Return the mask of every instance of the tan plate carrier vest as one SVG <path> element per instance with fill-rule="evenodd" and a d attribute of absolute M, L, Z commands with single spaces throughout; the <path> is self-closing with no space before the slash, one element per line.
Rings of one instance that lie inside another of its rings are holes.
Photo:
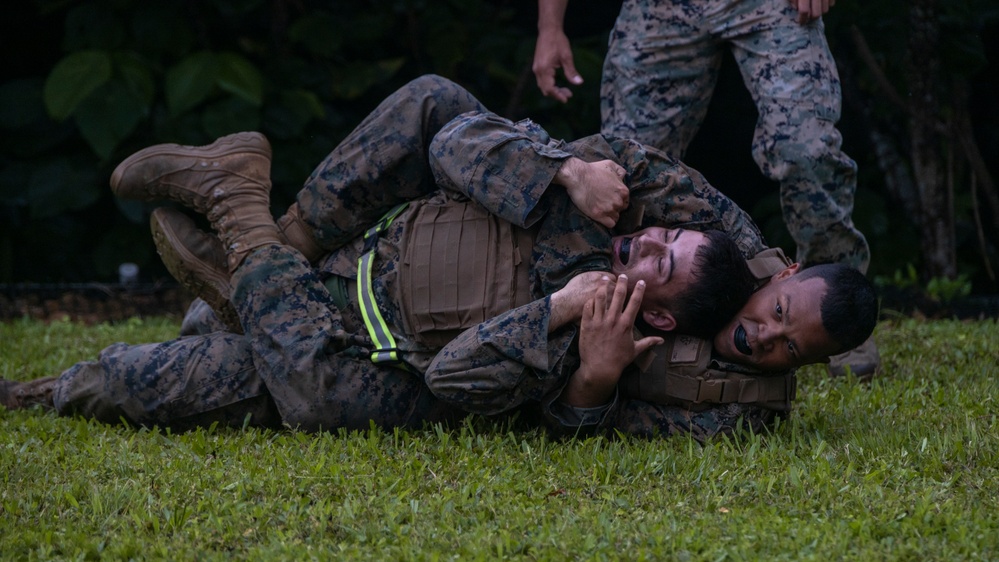
<path fill-rule="evenodd" d="M 476 203 L 440 197 L 431 198 L 395 207 L 365 234 L 365 251 L 358 261 L 357 294 L 366 329 L 377 347 L 370 357 L 373 362 L 413 370 L 400 357 L 395 337 L 379 311 L 371 283 L 376 240 L 397 218 L 404 223 L 399 244 L 401 254 L 395 298 L 401 303 L 402 330 L 420 344 L 430 348 L 441 348 L 464 330 L 531 301 L 530 282 L 530 259 L 533 246 L 533 232 L 516 227 L 490 214 Z"/>
<path fill-rule="evenodd" d="M 470 201 L 430 199 L 395 208 L 365 234 L 367 250 L 360 258 L 357 281 L 358 296 L 367 329 L 378 348 L 370 355 L 373 362 L 409 368 L 397 354 L 396 342 L 377 307 L 370 285 L 374 241 L 398 217 L 405 220 L 397 297 L 402 304 L 404 329 L 420 344 L 440 348 L 465 329 L 531 301 L 529 272 L 534 233 L 509 225 Z M 637 360 L 638 371 L 630 370 L 621 378 L 620 387 L 623 395 L 649 402 L 682 405 L 693 410 L 704 409 L 713 404 L 738 403 L 758 404 L 786 412 L 795 396 L 796 378 L 792 371 L 782 375 L 762 375 L 737 372 L 738 366 L 721 364 L 711 358 L 711 342 L 684 335 L 668 335 L 664 344 L 656 347 Z M 767 249 L 747 262 L 754 276 L 762 282 L 790 264 L 780 249 Z"/>
<path fill-rule="evenodd" d="M 737 403 L 754 404 L 778 411 L 789 411 L 796 394 L 796 377 L 793 370 L 780 374 L 755 374 L 748 368 L 712 359 L 712 342 L 695 337 L 671 334 L 666 337 L 665 343 L 652 349 L 635 362 L 638 369 L 626 372 L 618 385 L 623 396 L 654 403 L 679 405 L 695 411 L 703 410 L 717 404 Z M 748 262 L 751 272 L 762 283 L 791 264 L 780 249 L 774 248 L 761 252 Z"/>

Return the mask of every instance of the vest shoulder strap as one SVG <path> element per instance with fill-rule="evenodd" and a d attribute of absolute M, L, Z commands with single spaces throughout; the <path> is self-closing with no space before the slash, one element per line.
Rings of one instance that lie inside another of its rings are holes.
<path fill-rule="evenodd" d="M 791 265 L 791 260 L 786 256 L 781 248 L 769 248 L 760 252 L 752 258 L 747 260 L 747 264 L 751 272 L 757 280 L 767 280 L 773 275 L 777 273 Z"/>
<path fill-rule="evenodd" d="M 372 286 L 372 269 L 379 235 L 387 229 L 395 218 L 405 209 L 408 203 L 403 203 L 393 208 L 364 234 L 365 251 L 358 260 L 357 291 L 362 314 L 368 333 L 375 345 L 375 349 L 370 356 L 371 362 L 413 370 L 410 366 L 401 359 L 395 339 L 379 310 Z"/>

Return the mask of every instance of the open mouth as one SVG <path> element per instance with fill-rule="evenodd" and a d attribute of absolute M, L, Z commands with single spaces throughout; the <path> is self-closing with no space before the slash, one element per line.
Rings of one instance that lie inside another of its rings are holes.
<path fill-rule="evenodd" d="M 734 331 L 733 341 L 737 350 L 746 355 L 752 355 L 752 350 L 748 343 L 746 332 L 742 325 L 738 325 Z"/>
<path fill-rule="evenodd" d="M 630 258 L 630 253 L 632 238 L 624 238 L 621 242 L 619 252 L 619 258 L 622 264 L 623 265 L 627 265 Z"/>

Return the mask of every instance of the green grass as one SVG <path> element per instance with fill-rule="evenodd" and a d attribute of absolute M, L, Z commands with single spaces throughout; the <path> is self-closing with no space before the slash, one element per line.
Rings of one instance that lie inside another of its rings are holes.
<path fill-rule="evenodd" d="M 654 440 L 620 439 L 552 440 L 539 431 L 517 431 L 479 419 L 449 430 L 381 431 L 312 435 L 290 432 L 203 430 L 179 435 L 112 426 L 35 411 L 0 412 L 0 557 L 7 559 L 248 559 L 489 560 L 505 558 L 534 560 L 599 559 L 650 560 L 999 560 L 999 438 L 995 430 L 999 405 L 999 326 L 994 322 L 919 321 L 907 319 L 881 323 L 876 334 L 883 355 L 884 375 L 868 387 L 848 379 L 829 379 L 819 367 L 802 370 L 797 409 L 772 434 L 717 441 L 703 447 L 687 439 Z M 154 319 L 90 327 L 64 322 L 45 325 L 31 320 L 0 324 L 0 376 L 21 380 L 58 373 L 76 361 L 93 359 L 101 348 L 115 341 L 142 342 L 171 338 L 178 328 L 176 321 Z"/>

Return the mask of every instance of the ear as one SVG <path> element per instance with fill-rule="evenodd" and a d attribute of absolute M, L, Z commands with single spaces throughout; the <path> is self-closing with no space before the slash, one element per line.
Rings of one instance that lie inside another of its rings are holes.
<path fill-rule="evenodd" d="M 660 331 L 667 332 L 674 330 L 676 327 L 676 322 L 674 317 L 668 310 L 662 309 L 651 309 L 643 312 L 642 317 L 645 322 L 654 328 Z"/>
<path fill-rule="evenodd" d="M 779 281 L 787 278 L 799 272 L 801 268 L 800 263 L 796 262 L 791 265 L 775 274 L 771 277 L 771 281 Z"/>

